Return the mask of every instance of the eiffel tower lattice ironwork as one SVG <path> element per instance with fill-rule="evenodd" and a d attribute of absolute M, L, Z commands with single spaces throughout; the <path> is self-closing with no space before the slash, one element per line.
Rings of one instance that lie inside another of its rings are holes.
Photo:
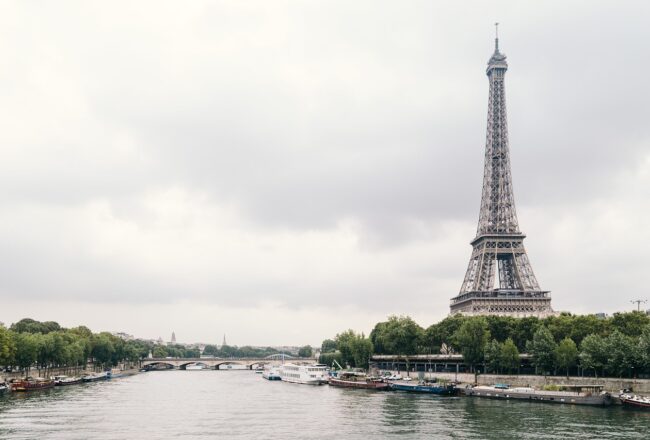
<path fill-rule="evenodd" d="M 495 40 L 495 51 L 488 63 L 489 94 L 487 130 L 482 198 L 476 238 L 471 243 L 473 249 L 469 264 L 459 295 L 451 299 L 451 313 L 461 313 L 471 315 L 545 316 L 552 314 L 550 291 L 542 291 L 534 274 L 523 244 L 525 235 L 520 232 L 515 207 L 512 184 L 506 112 L 504 79 L 507 68 L 506 56 L 498 51 L 498 34 Z"/>

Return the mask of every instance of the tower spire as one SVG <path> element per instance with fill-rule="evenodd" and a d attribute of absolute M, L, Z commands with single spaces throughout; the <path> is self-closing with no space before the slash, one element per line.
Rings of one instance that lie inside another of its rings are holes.
<path fill-rule="evenodd" d="M 499 42 L 498 31 L 498 27 L 499 23 L 497 22 L 495 22 L 495 53 L 498 53 L 499 51 Z"/>

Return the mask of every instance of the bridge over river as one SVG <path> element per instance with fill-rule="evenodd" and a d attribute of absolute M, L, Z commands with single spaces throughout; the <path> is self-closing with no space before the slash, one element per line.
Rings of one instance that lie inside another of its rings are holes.
<path fill-rule="evenodd" d="M 211 357 L 189 358 L 146 358 L 141 361 L 141 368 L 150 369 L 185 369 L 189 365 L 200 365 L 206 368 L 218 370 L 225 369 L 251 369 L 268 364 L 278 364 L 283 362 L 289 362 L 299 364 L 306 364 L 318 362 L 316 358 L 300 358 L 287 355 L 275 354 L 270 356 L 262 358 L 225 358 Z"/>

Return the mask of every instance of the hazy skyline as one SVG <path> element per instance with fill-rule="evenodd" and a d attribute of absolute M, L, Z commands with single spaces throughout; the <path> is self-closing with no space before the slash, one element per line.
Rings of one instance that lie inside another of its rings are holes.
<path fill-rule="evenodd" d="M 4 2 L 0 8 L 0 147 L 3 160 L 0 186 L 0 321 L 8 325 L 25 317 L 168 340 L 174 330 L 179 341 L 220 342 L 225 332 L 231 345 L 315 344 L 348 328 L 366 332 L 389 314 L 408 314 L 425 327 L 447 316 L 450 298 L 458 293 L 471 251 L 480 203 L 488 94 L 485 66 L 494 49 L 494 21 L 500 21 L 500 48 L 508 57 L 506 88 L 515 199 L 528 254 L 542 289 L 551 290 L 555 310 L 581 313 L 633 310 L 630 300 L 650 297 L 645 281 L 649 260 L 643 247 L 650 242 L 650 90 L 647 84 L 650 5 L 644 2 L 473 2 L 462 3 L 357 1 L 299 2 L 115 2 L 95 4 L 83 2 Z"/>

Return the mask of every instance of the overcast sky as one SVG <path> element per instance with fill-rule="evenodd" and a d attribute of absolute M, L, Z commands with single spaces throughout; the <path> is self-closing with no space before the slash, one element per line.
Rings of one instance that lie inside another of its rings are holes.
<path fill-rule="evenodd" d="M 528 253 L 541 287 L 552 291 L 553 308 L 578 313 L 632 310 L 631 299 L 647 298 L 650 236 L 650 6 L 644 1 L 449 2 L 417 1 L 210 1 L 172 2 L 158 1 L 71 2 L 2 1 L 0 9 L 0 321 L 9 324 L 26 317 L 168 340 L 174 330 L 179 341 L 219 342 L 225 333 L 230 344 L 317 344 L 347 327 L 366 332 L 389 314 L 409 314 L 425 327 L 449 314 L 449 299 L 458 294 L 471 252 L 480 203 L 488 92 L 485 64 L 493 51 L 494 21 L 500 21 L 500 46 L 509 62 L 506 84 L 515 199 Z"/>

